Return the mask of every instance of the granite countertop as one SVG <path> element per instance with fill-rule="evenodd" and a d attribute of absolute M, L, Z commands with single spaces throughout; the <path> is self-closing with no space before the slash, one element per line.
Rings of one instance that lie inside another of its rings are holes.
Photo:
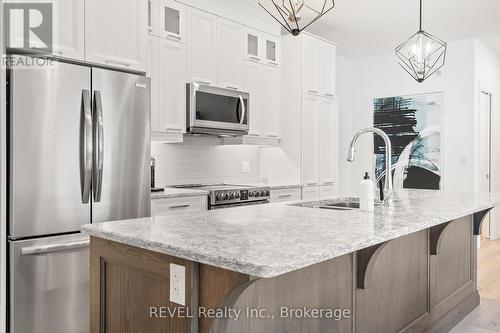
<path fill-rule="evenodd" d="M 176 198 L 179 197 L 205 196 L 210 194 L 208 193 L 210 192 L 203 190 L 186 189 L 168 188 L 169 187 L 165 188 L 163 192 L 152 192 L 151 195 L 151 199 Z"/>
<path fill-rule="evenodd" d="M 382 207 L 377 207 L 373 213 L 358 210 L 342 211 L 298 207 L 283 203 L 249 206 L 209 211 L 174 213 L 164 216 L 86 225 L 81 229 L 90 235 L 230 270 L 261 278 L 270 278 L 356 251 L 386 241 L 397 238 L 493 207 L 500 204 L 500 194 L 456 194 L 433 191 L 407 190 L 398 194 L 395 210 L 391 212 Z"/>

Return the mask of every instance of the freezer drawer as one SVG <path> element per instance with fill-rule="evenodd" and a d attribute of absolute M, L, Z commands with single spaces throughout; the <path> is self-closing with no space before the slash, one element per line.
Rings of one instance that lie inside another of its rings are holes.
<path fill-rule="evenodd" d="M 75 235 L 43 238 L 38 240 L 9 241 L 10 255 L 9 283 L 10 297 L 9 305 L 10 315 L 10 333 L 89 333 L 89 236 Z"/>

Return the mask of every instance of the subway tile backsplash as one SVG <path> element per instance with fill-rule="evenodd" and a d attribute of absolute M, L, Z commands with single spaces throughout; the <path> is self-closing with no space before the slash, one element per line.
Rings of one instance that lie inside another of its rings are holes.
<path fill-rule="evenodd" d="M 218 139 L 207 137 L 187 137 L 184 143 L 178 144 L 166 144 L 158 142 L 152 142 L 151 151 L 152 156 L 156 159 L 156 187 L 164 187 L 169 185 L 178 184 L 217 183 L 232 183 L 237 184 L 254 183 L 259 181 L 259 148 L 254 146 L 222 146 Z M 250 173 L 242 173 L 242 163 L 247 160 L 250 165 Z"/>

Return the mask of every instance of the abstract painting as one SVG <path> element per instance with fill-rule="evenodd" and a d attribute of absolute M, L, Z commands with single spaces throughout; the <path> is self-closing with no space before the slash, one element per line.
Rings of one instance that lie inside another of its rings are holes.
<path fill-rule="evenodd" d="M 390 138 L 392 145 L 392 171 L 394 183 L 394 188 L 423 189 L 439 190 L 441 186 L 442 169 L 441 160 L 442 104 L 442 93 L 428 93 L 430 94 L 413 95 L 374 99 L 374 126 L 386 132 Z M 375 136 L 374 143 L 375 165 L 375 173 L 377 182 L 382 184 L 385 180 L 385 147 L 382 137 Z"/>

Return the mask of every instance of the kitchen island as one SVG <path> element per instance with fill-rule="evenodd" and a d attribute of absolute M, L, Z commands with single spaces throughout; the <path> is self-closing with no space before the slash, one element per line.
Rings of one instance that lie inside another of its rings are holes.
<path fill-rule="evenodd" d="M 282 203 L 191 213 L 173 213 L 165 216 L 103 223 L 84 226 L 82 230 L 91 234 L 91 332 L 118 332 L 126 329 L 135 332 L 191 333 L 228 332 L 242 333 L 265 332 L 379 332 L 426 331 L 445 332 L 479 304 L 477 285 L 477 240 L 483 218 L 492 207 L 500 204 L 500 196 L 491 194 L 455 194 L 439 192 L 410 190 L 397 194 L 394 211 L 379 206 L 371 213 L 358 210 L 334 210 L 317 208 L 338 201 L 337 199 L 287 204 Z M 185 289 L 180 301 L 178 291 L 171 290 L 171 264 L 184 267 Z"/>

